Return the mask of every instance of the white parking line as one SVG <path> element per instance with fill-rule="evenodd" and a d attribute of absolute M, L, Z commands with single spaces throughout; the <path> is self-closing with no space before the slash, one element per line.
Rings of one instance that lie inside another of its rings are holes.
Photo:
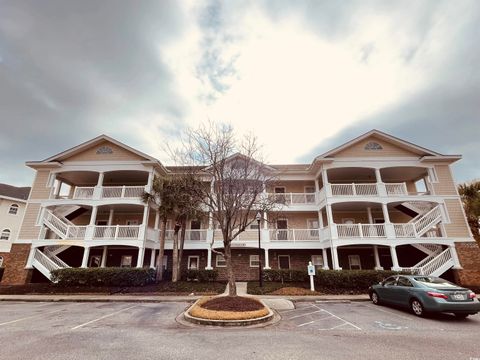
<path fill-rule="evenodd" d="M 311 322 L 304 323 L 297 326 L 298 327 L 300 327 L 308 325 L 313 323 L 316 321 L 309 321 Z"/>
<path fill-rule="evenodd" d="M 291 320 L 296 318 L 300 318 L 301 317 L 310 315 L 316 313 L 320 312 L 323 310 L 318 310 L 316 311 L 304 314 L 294 316 L 287 319 L 285 320 Z"/>
<path fill-rule="evenodd" d="M 5 322 L 4 323 L 0 323 L 0 326 L 11 324 L 22 321 L 39 317 L 62 311 L 65 309 L 58 309 L 50 312 L 46 312 L 35 315 L 29 316 L 27 317 L 14 320 Z M 73 305 L 71 306 L 74 306 L 79 305 L 77 304 Z"/>
<path fill-rule="evenodd" d="M 75 330 L 82 327 L 90 324 L 95 322 L 112 316 L 117 314 L 128 310 L 137 307 L 141 305 L 134 305 L 117 311 L 103 316 L 93 320 L 87 322 L 71 328 L 71 330 Z"/>
<path fill-rule="evenodd" d="M 299 327 L 300 327 L 314 323 L 318 321 L 324 320 L 329 318 L 333 316 L 329 315 L 328 316 L 317 319 L 314 320 L 309 322 L 298 325 L 296 326 Z"/>
<path fill-rule="evenodd" d="M 352 323 L 345 320 L 324 309 L 318 308 L 321 310 L 342 321 L 351 326 L 357 329 L 358 330 L 362 330 L 361 328 L 357 326 Z M 317 308 L 319 307 L 317 306 L 316 306 Z"/>
<path fill-rule="evenodd" d="M 312 305 L 310 306 L 309 306 L 297 308 L 292 309 L 288 310 L 282 310 L 281 312 L 282 314 L 286 314 L 294 311 L 298 311 L 306 309 L 313 308 L 314 306 Z"/>

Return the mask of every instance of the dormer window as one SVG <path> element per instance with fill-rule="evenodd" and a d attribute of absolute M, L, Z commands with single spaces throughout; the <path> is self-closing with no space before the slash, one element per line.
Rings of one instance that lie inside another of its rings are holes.
<path fill-rule="evenodd" d="M 364 149 L 367 150 L 382 150 L 383 148 L 379 143 L 375 142 L 369 142 L 365 145 Z"/>
<path fill-rule="evenodd" d="M 8 213 L 12 215 L 17 215 L 19 206 L 17 204 L 14 204 L 10 205 L 9 211 Z"/>

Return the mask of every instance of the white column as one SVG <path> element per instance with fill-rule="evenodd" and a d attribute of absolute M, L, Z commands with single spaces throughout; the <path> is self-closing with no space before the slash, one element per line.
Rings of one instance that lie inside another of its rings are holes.
<path fill-rule="evenodd" d="M 58 180 L 57 185 L 58 183 L 58 185 L 55 192 L 55 196 L 57 199 L 59 195 L 61 190 L 62 182 L 63 181 Z"/>
<path fill-rule="evenodd" d="M 375 169 L 375 173 L 377 185 L 378 192 L 379 196 L 387 196 L 387 192 L 386 187 L 382 180 L 381 175 L 380 169 Z"/>
<path fill-rule="evenodd" d="M 315 189 L 317 193 L 318 191 L 319 193 L 320 189 L 318 178 L 315 178 Z"/>
<path fill-rule="evenodd" d="M 149 174 L 146 187 L 146 191 L 149 192 L 151 191 L 154 178 L 154 172 L 152 168 L 152 171 L 149 172 Z"/>
<path fill-rule="evenodd" d="M 206 270 L 211 270 L 213 269 L 212 264 L 212 251 L 210 247 L 207 250 L 207 265 L 205 269 Z"/>
<path fill-rule="evenodd" d="M 145 252 L 145 248 L 143 247 L 139 247 L 137 261 L 137 268 L 142 268 L 143 266 Z"/>
<path fill-rule="evenodd" d="M 390 251 L 392 262 L 392 270 L 395 271 L 399 271 L 400 269 L 397 256 L 396 250 L 395 246 L 390 246 Z"/>
<path fill-rule="evenodd" d="M 73 199 L 74 194 L 75 190 L 75 187 L 72 185 L 70 185 L 70 188 L 68 196 L 69 199 Z"/>
<path fill-rule="evenodd" d="M 264 212 L 263 213 L 263 228 L 264 230 L 268 230 L 268 215 L 266 211 Z"/>
<path fill-rule="evenodd" d="M 341 270 L 343 269 L 339 266 L 338 253 L 336 245 L 331 248 L 332 256 L 332 265 L 334 270 Z"/>
<path fill-rule="evenodd" d="M 97 181 L 97 185 L 95 186 L 99 187 L 103 186 L 104 174 L 104 172 L 99 172 L 99 176 Z"/>
<path fill-rule="evenodd" d="M 374 257 L 375 265 L 374 269 L 377 270 L 382 270 L 385 269 L 381 266 L 379 256 L 378 250 L 378 246 L 376 245 L 373 246 L 374 253 Z"/>
<path fill-rule="evenodd" d="M 385 223 L 390 223 L 390 219 L 388 209 L 387 204 L 382 204 L 382 210 Z"/>
<path fill-rule="evenodd" d="M 148 225 L 149 206 L 147 203 L 145 206 L 144 204 L 144 209 L 142 221 L 142 226 L 140 227 L 139 234 L 139 239 L 145 239 L 146 237 Z"/>
<path fill-rule="evenodd" d="M 371 207 L 367 207 L 367 212 L 369 224 L 373 224 L 373 219 L 371 209 Z"/>
<path fill-rule="evenodd" d="M 108 226 L 111 226 L 113 222 L 114 209 L 110 209 L 109 211 Z"/>
<path fill-rule="evenodd" d="M 334 239 L 334 238 L 338 238 L 337 229 L 334 222 L 332 208 L 330 204 L 327 204 L 326 207 L 327 218 L 330 229 L 331 238 Z"/>
<path fill-rule="evenodd" d="M 319 210 L 318 213 L 319 227 L 322 228 L 324 227 L 323 216 L 323 211 L 321 210 Z"/>
<path fill-rule="evenodd" d="M 265 264 L 264 269 L 268 270 L 272 268 L 269 265 L 269 249 L 267 248 L 264 249 L 264 255 L 265 253 L 264 258 Z"/>
<path fill-rule="evenodd" d="M 462 267 L 458 258 L 457 251 L 456 253 L 456 248 L 454 244 L 450 244 L 452 245 L 449 245 L 450 251 L 454 264 L 453 268 L 456 269 L 461 269 L 464 267 Z"/>
<path fill-rule="evenodd" d="M 331 197 L 332 196 L 331 191 L 331 189 L 328 182 L 328 176 L 327 171 L 326 169 L 322 169 L 321 173 L 322 177 L 323 186 L 325 189 L 325 193 L 327 197 Z"/>
<path fill-rule="evenodd" d="M 106 267 L 107 257 L 107 246 L 104 246 L 103 249 L 101 264 L 102 269 L 103 268 Z"/>
<path fill-rule="evenodd" d="M 375 170 L 376 182 L 378 183 L 382 183 L 382 181 L 380 169 L 376 168 Z"/>
<path fill-rule="evenodd" d="M 33 268 L 32 264 L 34 256 L 36 250 L 37 249 L 32 246 L 30 249 L 29 255 L 27 261 L 25 268 L 26 269 L 31 269 Z"/>
<path fill-rule="evenodd" d="M 89 247 L 85 247 L 84 250 L 82 261 L 82 263 L 81 267 L 83 268 L 87 268 L 88 265 L 89 251 L 90 250 Z"/>
<path fill-rule="evenodd" d="M 57 175 L 56 174 L 52 174 L 49 182 L 50 192 L 49 197 L 50 199 L 54 197 L 55 187 L 55 183 Z"/>
<path fill-rule="evenodd" d="M 322 249 L 323 265 L 323 270 L 327 270 L 329 269 L 329 265 L 327 249 L 325 248 Z"/>
<path fill-rule="evenodd" d="M 150 268 L 154 269 L 155 267 L 155 256 L 156 250 L 152 248 L 151 251 L 150 264 Z"/>
<path fill-rule="evenodd" d="M 95 225 L 98 209 L 98 207 L 97 206 L 93 206 L 92 209 L 92 211 L 90 219 L 89 225 Z"/>

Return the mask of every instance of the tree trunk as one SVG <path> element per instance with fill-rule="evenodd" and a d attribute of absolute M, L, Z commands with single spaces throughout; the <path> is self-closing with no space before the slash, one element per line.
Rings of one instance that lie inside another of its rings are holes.
<path fill-rule="evenodd" d="M 156 281 L 159 282 L 163 280 L 163 261 L 165 244 L 166 232 L 167 218 L 163 218 L 162 223 L 162 227 L 160 239 L 160 245 L 159 254 L 157 260 L 156 277 Z"/>
<path fill-rule="evenodd" d="M 178 257 L 178 267 L 177 272 L 180 276 L 181 274 L 181 268 L 183 253 L 184 246 L 186 234 L 186 227 L 188 220 L 189 219 L 185 219 L 182 223 L 182 227 L 181 231 L 179 248 Z"/>
<path fill-rule="evenodd" d="M 177 231 L 174 235 L 173 243 L 173 247 L 172 266 L 172 282 L 177 282 L 178 280 L 178 249 L 179 231 Z"/>
<path fill-rule="evenodd" d="M 235 276 L 233 268 L 232 258 L 231 253 L 230 242 L 224 242 L 224 255 L 226 262 L 228 285 L 229 291 L 228 295 L 231 296 L 237 296 L 237 293 L 235 280 Z"/>

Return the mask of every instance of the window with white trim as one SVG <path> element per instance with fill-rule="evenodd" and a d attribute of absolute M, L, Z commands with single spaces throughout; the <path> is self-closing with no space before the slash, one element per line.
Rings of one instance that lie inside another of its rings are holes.
<path fill-rule="evenodd" d="M 9 208 L 9 210 L 8 214 L 15 215 L 17 215 L 19 207 L 17 204 L 11 204 Z"/>
<path fill-rule="evenodd" d="M 249 259 L 250 265 L 250 267 L 259 267 L 260 261 L 259 255 L 250 255 Z"/>
<path fill-rule="evenodd" d="M 132 265 L 132 259 L 133 259 L 132 255 L 123 255 L 121 258 L 120 267 L 131 267 Z"/>
<path fill-rule="evenodd" d="M 361 270 L 361 265 L 360 256 L 358 255 L 348 255 L 349 267 L 350 270 Z"/>
<path fill-rule="evenodd" d="M 198 270 L 199 268 L 199 256 L 188 256 L 188 261 L 187 266 L 189 270 Z"/>
<path fill-rule="evenodd" d="M 223 255 L 217 254 L 216 255 L 216 267 L 226 267 L 226 261 Z"/>
<path fill-rule="evenodd" d="M 316 271 L 322 269 L 324 265 L 323 258 L 323 256 L 321 255 L 312 255 L 311 259 L 312 261 L 312 265 L 314 265 Z"/>
<path fill-rule="evenodd" d="M 0 236 L 0 240 L 7 240 L 7 242 L 10 238 L 11 232 L 9 229 L 3 229 Z"/>
<path fill-rule="evenodd" d="M 4 260 L 2 256 L 0 256 L 0 267 L 2 267 L 3 263 Z"/>

